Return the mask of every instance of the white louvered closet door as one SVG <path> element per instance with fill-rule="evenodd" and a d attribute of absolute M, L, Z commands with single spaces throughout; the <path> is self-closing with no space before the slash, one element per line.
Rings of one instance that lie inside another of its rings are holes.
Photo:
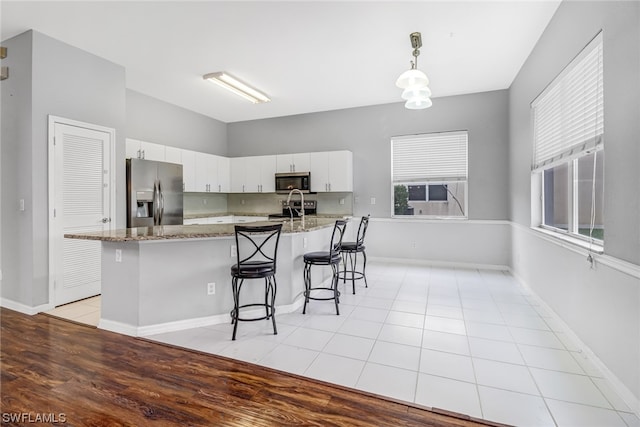
<path fill-rule="evenodd" d="M 54 221 L 57 225 L 56 239 L 60 238 L 56 259 L 57 264 L 55 283 L 55 306 L 100 294 L 101 286 L 101 242 L 92 240 L 64 239 L 64 234 L 107 230 L 111 227 L 110 172 L 111 134 L 102 131 L 55 123 L 55 215 Z"/>

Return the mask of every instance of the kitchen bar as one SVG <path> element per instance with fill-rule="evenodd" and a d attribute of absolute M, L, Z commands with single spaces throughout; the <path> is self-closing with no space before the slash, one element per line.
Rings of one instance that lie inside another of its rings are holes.
<path fill-rule="evenodd" d="M 102 232 L 75 234 L 66 234 L 64 238 L 98 240 L 102 241 L 102 304 L 99 328 L 134 336 L 140 336 L 230 321 L 229 313 L 233 305 L 230 281 L 230 266 L 235 263 L 234 224 L 215 225 L 178 225 L 132 228 Z M 326 249 L 335 218 L 316 217 L 293 221 L 284 221 L 278 252 L 277 275 L 276 315 L 293 311 L 303 303 L 303 268 L 302 255 L 306 252 Z M 246 298 L 260 301 L 264 290 L 262 286 L 246 287 Z M 322 281 L 329 277 L 329 271 L 319 271 L 320 275 L 313 279 Z M 263 221 L 252 223 L 258 225 L 268 223 Z"/>

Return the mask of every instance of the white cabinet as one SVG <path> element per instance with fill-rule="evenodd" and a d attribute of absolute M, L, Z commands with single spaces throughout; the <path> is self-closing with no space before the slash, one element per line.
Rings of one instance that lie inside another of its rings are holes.
<path fill-rule="evenodd" d="M 353 166 L 352 153 L 349 151 L 332 151 L 330 152 L 319 152 L 310 154 L 311 192 L 353 192 Z"/>
<path fill-rule="evenodd" d="M 295 172 L 308 172 L 310 169 L 310 153 L 296 153 L 292 154 L 281 154 L 276 156 L 277 163 L 276 165 L 278 173 Z"/>
<path fill-rule="evenodd" d="M 225 193 L 229 191 L 228 179 L 229 171 L 229 159 L 224 157 L 205 153 L 196 153 L 195 158 L 195 190 L 191 191 L 202 192 L 217 192 Z"/>
<path fill-rule="evenodd" d="M 275 186 L 276 156 L 272 155 L 266 156 L 259 156 L 232 158 L 230 163 L 231 169 L 231 193 L 246 193 L 275 192 Z"/>
<path fill-rule="evenodd" d="M 182 164 L 182 150 L 178 148 L 169 146 L 165 146 L 165 161 L 170 163 L 181 164 Z"/>
<path fill-rule="evenodd" d="M 197 153 L 193 151 L 189 150 L 181 150 L 181 159 L 183 167 L 183 191 L 188 192 L 196 192 L 196 168 L 195 161 Z"/>
<path fill-rule="evenodd" d="M 165 146 L 163 145 L 126 138 L 126 158 L 132 158 L 161 161 L 165 161 Z"/>

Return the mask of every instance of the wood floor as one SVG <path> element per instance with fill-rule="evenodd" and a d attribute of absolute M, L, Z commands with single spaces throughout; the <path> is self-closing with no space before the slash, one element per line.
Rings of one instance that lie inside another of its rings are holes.
<path fill-rule="evenodd" d="M 137 426 L 154 425 L 209 426 L 476 426 L 492 424 L 452 416 L 376 397 L 372 395 L 221 357 L 172 347 L 108 332 L 43 315 L 28 316 L 6 309 L 0 309 L 1 331 L 0 351 L 1 359 L 1 411 L 3 425 L 23 425 L 27 424 L 8 421 L 10 416 L 22 416 L 24 420 L 50 419 L 74 426 Z"/>

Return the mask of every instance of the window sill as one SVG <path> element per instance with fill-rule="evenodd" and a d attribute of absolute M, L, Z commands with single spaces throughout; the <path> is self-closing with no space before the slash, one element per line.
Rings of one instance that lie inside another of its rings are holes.
<path fill-rule="evenodd" d="M 601 244 L 595 243 L 591 243 L 587 241 L 567 235 L 556 232 L 537 226 L 532 226 L 531 228 L 533 231 L 541 234 L 553 241 L 560 241 L 560 243 L 568 243 L 574 247 L 578 247 L 587 251 L 598 254 L 604 254 L 604 248 Z"/>

